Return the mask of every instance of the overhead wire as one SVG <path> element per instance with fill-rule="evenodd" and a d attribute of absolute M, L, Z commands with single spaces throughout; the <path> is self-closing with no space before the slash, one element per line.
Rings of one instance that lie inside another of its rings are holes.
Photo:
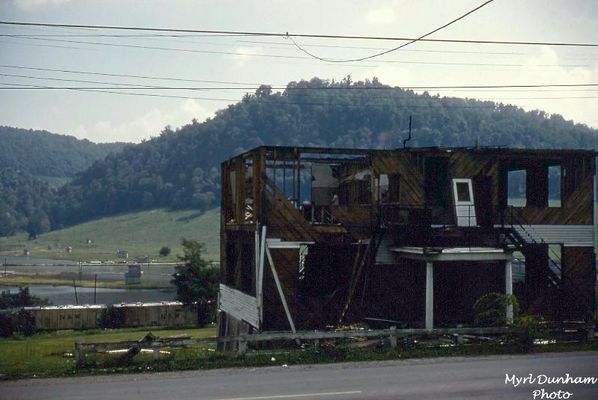
<path fill-rule="evenodd" d="M 177 39 L 177 42 L 211 45 L 216 46 L 230 46 L 230 44 L 223 43 L 207 42 L 203 40 L 196 41 L 180 40 L 182 38 L 192 39 L 242 37 L 245 35 L 203 35 L 183 34 L 179 35 L 173 34 L 41 34 L 37 33 L 29 34 L 12 34 L 0 33 L 0 37 L 17 39 L 70 38 L 118 38 L 141 39 Z M 461 54 L 476 54 L 499 55 L 515 56 L 530 55 L 530 53 L 515 51 L 506 51 L 502 52 L 496 51 L 470 50 L 425 49 L 403 49 L 403 52 L 432 53 Z M 308 44 L 302 43 L 301 47 L 327 48 L 361 50 L 384 50 L 387 48 L 382 47 L 337 45 L 317 43 L 319 44 Z M 292 43 L 276 41 L 242 40 L 236 40 L 237 43 L 253 45 L 268 45 L 268 47 L 259 46 L 262 48 L 270 48 L 274 49 L 284 47 L 295 47 Z M 583 55 L 566 55 L 569 57 L 589 57 L 596 58 L 598 55 L 595 56 L 584 53 Z"/>
<path fill-rule="evenodd" d="M 217 87 L 209 86 L 204 87 L 192 86 L 167 86 L 147 85 L 135 83 L 108 82 L 102 81 L 69 79 L 52 77 L 44 77 L 18 74 L 0 73 L 0 76 L 16 77 L 32 79 L 43 79 L 61 81 L 129 86 L 133 89 L 187 90 L 255 90 L 261 85 L 265 85 L 274 90 L 317 90 L 321 91 L 358 90 L 381 90 L 386 91 L 401 90 L 428 90 L 457 89 L 466 90 L 527 89 L 550 88 L 587 88 L 598 87 L 598 83 L 594 82 L 560 83 L 530 84 L 505 84 L 483 85 L 409 85 L 396 87 L 386 86 L 330 86 L 318 87 L 308 86 L 276 85 L 260 83 L 255 83 L 176 78 L 140 75 L 120 74 L 53 68 L 30 67 L 17 65 L 0 64 L 0 68 L 41 71 L 88 75 L 155 80 L 163 80 L 227 84 L 247 86 L 221 86 Z"/>
<path fill-rule="evenodd" d="M 37 38 L 22 38 L 20 39 L 67 43 L 82 44 L 88 44 L 100 46 L 130 48 L 167 51 L 176 52 L 185 52 L 207 54 L 215 54 L 233 56 L 270 58 L 281 59 L 305 60 L 312 58 L 309 57 L 275 54 L 252 53 L 233 51 L 227 51 L 192 49 L 155 46 L 140 45 L 121 43 L 112 43 L 72 40 Z M 381 63 L 406 64 L 423 65 L 443 65 L 473 67 L 510 67 L 553 68 L 576 68 L 591 67 L 594 65 L 588 64 L 542 64 L 534 65 L 519 63 L 508 63 L 454 62 L 446 62 L 395 60 L 375 60 Z M 368 65 L 367 67 L 375 67 L 375 65 Z M 364 65 L 354 65 L 357 66 L 364 67 Z"/>
<path fill-rule="evenodd" d="M 232 99 L 197 97 L 184 96 L 126 92 L 122 92 L 122 90 L 145 90 L 149 89 L 162 90 L 186 90 L 190 91 L 213 90 L 224 90 L 228 89 L 241 90 L 255 88 L 209 88 L 187 87 L 168 87 L 146 86 L 97 86 L 86 86 L 82 87 L 78 86 L 56 86 L 36 85 L 13 83 L 11 87 L 9 83 L 3 82 L 4 87 L 0 87 L 0 90 L 63 90 L 88 91 L 118 94 L 145 95 L 153 97 L 163 97 L 193 99 L 206 100 L 229 101 L 235 102 L 239 99 Z M 535 99 L 558 99 L 562 100 L 569 99 L 591 99 L 598 98 L 598 96 L 561 96 L 557 97 L 553 96 L 551 97 L 518 97 L 494 98 L 464 99 L 467 100 L 482 100 L 496 101 L 500 100 Z M 327 99 L 330 97 L 335 97 L 335 95 L 326 94 L 326 96 L 320 96 L 320 98 Z M 376 99 L 381 99 L 388 100 L 390 97 L 373 97 Z M 61 81 L 68 81 L 81 82 L 77 80 L 57 79 Z M 318 105 L 331 105 L 329 101 Z M 0 74 L 0 76 L 16 76 L 9 74 Z M 416 100 L 428 100 L 423 97 Z M 394 88 L 395 92 L 401 89 Z M 103 84 L 115 84 L 107 82 Z M 38 78 L 42 80 L 47 78 Z M 83 81 L 87 83 L 92 81 Z M 123 85 L 122 83 L 117 85 Z"/>
<path fill-rule="evenodd" d="M 300 46 L 288 33 L 285 38 L 290 40 L 295 46 L 299 50 L 313 58 L 321 61 L 335 63 L 343 63 L 364 61 L 376 58 L 399 50 L 425 38 L 459 21 L 475 12 L 494 1 L 495 0 L 487 0 L 487 1 L 462 15 L 435 29 L 415 39 L 413 39 L 399 46 L 367 56 L 349 59 L 335 59 L 320 57 Z"/>
<path fill-rule="evenodd" d="M 344 35 L 336 34 L 290 33 L 250 31 L 208 30 L 173 28 L 141 27 L 137 26 L 98 25 L 80 24 L 68 24 L 13 21 L 8 21 L 0 20 L 0 25 L 13 26 L 43 27 L 60 28 L 86 28 L 100 30 L 118 30 L 191 33 L 199 33 L 219 35 L 229 35 L 265 37 L 276 37 L 280 38 L 286 36 L 306 38 L 335 39 L 365 40 L 388 41 L 405 41 L 416 40 L 422 42 L 453 43 L 486 44 L 509 45 L 550 46 L 583 47 L 598 47 L 598 43 L 566 42 L 534 41 L 508 41 L 473 39 L 459 39 L 425 38 L 421 39 L 409 37 Z"/>
<path fill-rule="evenodd" d="M 152 80 L 163 80 L 185 82 L 210 83 L 215 84 L 247 85 L 261 85 L 262 83 L 249 82 L 231 81 L 196 79 L 190 79 L 171 77 L 148 76 L 148 75 L 106 73 L 104 72 L 89 71 L 65 69 L 52 68 L 32 67 L 17 65 L 0 64 L 0 68 L 4 68 L 22 70 L 27 70 L 66 73 L 71 74 L 89 75 L 125 78 L 132 78 Z"/>

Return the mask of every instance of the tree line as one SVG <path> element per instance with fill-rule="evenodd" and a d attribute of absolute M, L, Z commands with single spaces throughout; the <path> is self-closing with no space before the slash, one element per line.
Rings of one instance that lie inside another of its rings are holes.
<path fill-rule="evenodd" d="M 49 204 L 41 204 L 51 228 L 75 224 L 91 219 L 127 212 L 161 207 L 176 209 L 192 208 L 204 210 L 218 205 L 220 189 L 220 163 L 232 156 L 261 145 L 284 145 L 390 149 L 400 147 L 407 136 L 409 117 L 413 119 L 411 146 L 496 146 L 538 148 L 598 148 L 598 131 L 582 124 L 575 124 L 559 115 L 536 111 L 527 112 L 515 106 L 471 99 L 441 97 L 385 86 L 376 79 L 355 82 L 348 77 L 338 81 L 314 78 L 309 81 L 290 82 L 284 91 L 274 91 L 268 86 L 262 86 L 253 94 L 247 94 L 240 101 L 217 112 L 215 116 L 200 124 L 197 120 L 175 130 L 165 127 L 160 136 L 133 146 L 128 146 L 95 162 L 50 196 Z"/>

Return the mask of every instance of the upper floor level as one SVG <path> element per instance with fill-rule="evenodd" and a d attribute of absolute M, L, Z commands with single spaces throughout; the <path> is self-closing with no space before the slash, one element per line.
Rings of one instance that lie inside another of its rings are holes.
<path fill-rule="evenodd" d="M 415 148 L 391 150 L 378 150 L 290 147 L 259 147 L 222 163 L 222 208 L 223 224 L 226 229 L 248 229 L 257 222 L 268 225 L 275 236 L 288 240 L 355 240 L 371 237 L 373 231 L 381 227 L 407 227 L 414 232 L 436 228 L 452 228 L 456 230 L 484 230 L 517 220 L 522 223 L 540 225 L 593 225 L 595 158 L 598 153 L 584 150 L 539 150 L 496 148 Z"/>

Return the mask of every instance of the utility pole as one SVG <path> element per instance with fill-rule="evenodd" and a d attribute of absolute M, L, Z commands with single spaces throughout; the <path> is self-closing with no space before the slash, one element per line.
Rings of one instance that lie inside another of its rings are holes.
<path fill-rule="evenodd" d="M 97 272 L 94 276 L 94 305 L 96 304 L 97 298 Z"/>
<path fill-rule="evenodd" d="M 77 306 L 79 304 L 77 290 L 76 284 L 76 280 L 74 279 L 73 278 L 73 282 L 75 297 Z"/>
<path fill-rule="evenodd" d="M 403 141 L 403 147 L 404 149 L 407 148 L 407 142 L 411 140 L 412 139 L 412 135 L 411 131 L 412 127 L 412 117 L 410 114 L 409 119 L 409 125 L 408 138 Z"/>

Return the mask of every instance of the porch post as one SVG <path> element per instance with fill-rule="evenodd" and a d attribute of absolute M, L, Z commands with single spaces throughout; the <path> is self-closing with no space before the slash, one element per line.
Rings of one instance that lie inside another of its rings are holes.
<path fill-rule="evenodd" d="M 505 292 L 508 296 L 513 294 L 512 279 L 512 261 L 513 260 L 509 259 L 505 261 Z M 513 323 L 513 308 L 512 304 L 507 305 L 506 316 L 507 323 Z"/>
<path fill-rule="evenodd" d="M 428 331 L 433 329 L 433 323 L 434 319 L 433 312 L 434 305 L 433 300 L 433 262 L 429 261 L 426 261 L 426 289 L 425 312 L 425 327 Z"/>

